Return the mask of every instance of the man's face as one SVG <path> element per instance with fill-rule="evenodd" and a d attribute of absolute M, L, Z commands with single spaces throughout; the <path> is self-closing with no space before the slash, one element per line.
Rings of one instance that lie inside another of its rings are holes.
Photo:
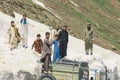
<path fill-rule="evenodd" d="M 91 24 L 88 24 L 87 27 L 91 27 Z"/>
<path fill-rule="evenodd" d="M 56 30 L 59 30 L 59 28 L 56 28 Z"/>
<path fill-rule="evenodd" d="M 16 23 L 12 22 L 11 25 L 14 26 L 15 24 Z"/>
<path fill-rule="evenodd" d="M 39 37 L 38 35 L 37 40 L 40 40 L 40 36 Z"/>
<path fill-rule="evenodd" d="M 55 39 L 58 39 L 58 36 L 55 36 Z"/>
<path fill-rule="evenodd" d="M 63 27 L 63 30 L 67 31 L 67 27 Z"/>
<path fill-rule="evenodd" d="M 26 16 L 23 16 L 23 19 L 26 19 Z"/>
<path fill-rule="evenodd" d="M 46 37 L 48 40 L 50 38 L 50 34 L 47 34 Z"/>

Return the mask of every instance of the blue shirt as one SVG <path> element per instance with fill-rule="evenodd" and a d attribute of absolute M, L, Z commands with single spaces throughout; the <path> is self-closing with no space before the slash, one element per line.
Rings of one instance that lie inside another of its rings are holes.
<path fill-rule="evenodd" d="M 27 23 L 27 19 L 21 19 L 20 23 L 26 25 Z"/>

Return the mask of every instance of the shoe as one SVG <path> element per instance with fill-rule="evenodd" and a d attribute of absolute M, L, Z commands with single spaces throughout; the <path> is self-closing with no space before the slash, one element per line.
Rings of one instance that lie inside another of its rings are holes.
<path fill-rule="evenodd" d="M 90 54 L 93 55 L 93 53 Z"/>
<path fill-rule="evenodd" d="M 87 52 L 86 55 L 89 55 Z"/>
<path fill-rule="evenodd" d="M 10 48 L 10 51 L 14 50 L 12 49 L 14 48 Z"/>
<path fill-rule="evenodd" d="M 25 49 L 29 48 L 27 47 L 26 45 Z"/>
<path fill-rule="evenodd" d="M 25 45 L 23 45 L 23 48 L 25 48 Z"/>

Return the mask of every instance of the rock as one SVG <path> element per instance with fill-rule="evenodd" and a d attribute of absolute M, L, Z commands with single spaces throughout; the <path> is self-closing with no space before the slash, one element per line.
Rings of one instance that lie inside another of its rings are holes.
<path fill-rule="evenodd" d="M 3 80 L 15 80 L 13 73 L 11 73 L 7 72 L 9 73 L 4 73 L 2 79 Z"/>
<path fill-rule="evenodd" d="M 9 14 L 11 15 L 11 16 L 15 18 L 15 14 L 13 12 Z"/>
<path fill-rule="evenodd" d="M 112 46 L 112 50 L 117 50 L 116 47 Z"/>
<path fill-rule="evenodd" d="M 36 79 L 34 77 L 31 73 L 23 71 L 20 70 L 17 74 L 17 78 L 21 80 L 32 80 Z M 33 79 L 33 78 L 34 78 L 34 79 Z"/>

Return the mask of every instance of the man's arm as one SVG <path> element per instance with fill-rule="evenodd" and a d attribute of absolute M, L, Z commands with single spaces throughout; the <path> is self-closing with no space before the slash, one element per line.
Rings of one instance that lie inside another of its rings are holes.
<path fill-rule="evenodd" d="M 43 41 L 41 39 L 41 48 L 43 48 Z"/>
<path fill-rule="evenodd" d="M 46 40 L 45 41 L 48 46 L 52 46 L 52 41 Z"/>
<path fill-rule="evenodd" d="M 69 42 L 69 35 L 67 31 L 67 42 Z"/>
<path fill-rule="evenodd" d="M 61 32 L 60 30 L 58 39 L 61 39 L 61 34 L 62 30 Z"/>
<path fill-rule="evenodd" d="M 85 32 L 84 39 L 85 41 L 86 39 L 86 29 L 85 31 L 84 34 Z"/>
<path fill-rule="evenodd" d="M 35 45 L 35 40 L 32 46 L 32 50 L 33 49 Z"/>

